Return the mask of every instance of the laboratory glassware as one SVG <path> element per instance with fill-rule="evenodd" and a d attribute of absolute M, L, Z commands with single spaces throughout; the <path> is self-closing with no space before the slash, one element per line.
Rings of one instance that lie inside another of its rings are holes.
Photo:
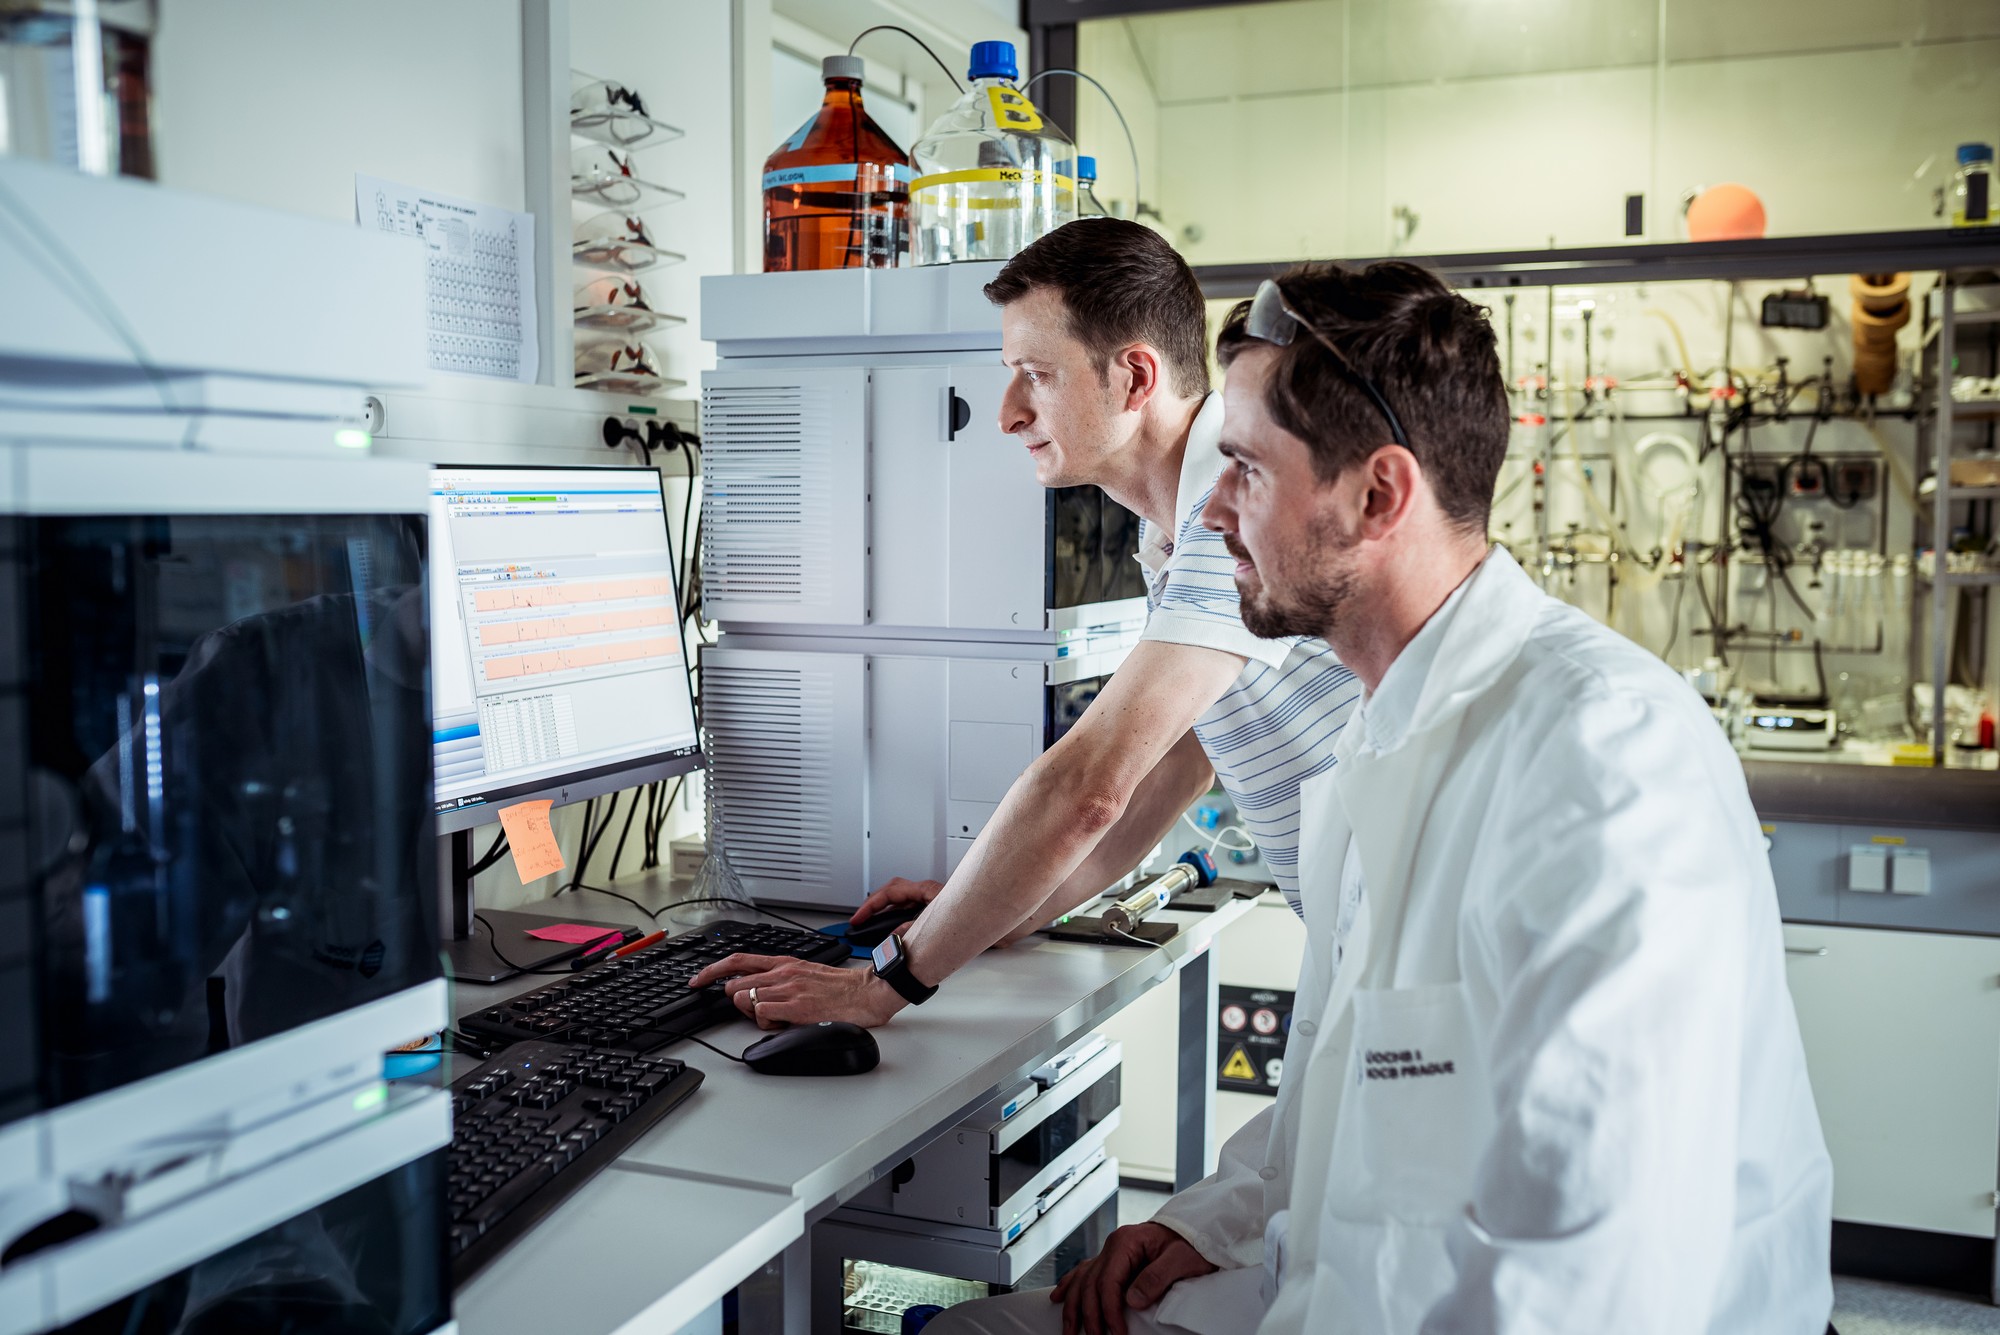
<path fill-rule="evenodd" d="M 819 110 L 769 156 L 763 168 L 766 273 L 853 267 L 884 268 L 902 264 L 908 250 L 910 159 L 866 112 L 862 97 L 863 60 L 838 54 L 822 60 L 825 95 Z"/>
<path fill-rule="evenodd" d="M 36 158 L 99 175 L 154 177 L 150 52 L 156 21 L 156 0 L 97 0 L 87 7 L 70 0 L 11 0 L 0 6 L 0 154 Z"/>
<path fill-rule="evenodd" d="M 1013 44 L 1001 40 L 975 43 L 968 71 L 971 86 L 914 147 L 917 175 L 911 186 L 914 259 L 920 265 L 972 260 L 1004 260 L 1076 216 L 1075 180 L 1061 169 L 1073 157 L 1070 143 L 1013 84 L 1018 74 Z"/>
<path fill-rule="evenodd" d="M 1995 153 L 1991 144 L 1973 142 L 1959 145 L 1957 149 L 1957 167 L 1951 187 L 1951 220 L 1954 227 L 1989 226 L 1995 223 L 1991 188 Z"/>

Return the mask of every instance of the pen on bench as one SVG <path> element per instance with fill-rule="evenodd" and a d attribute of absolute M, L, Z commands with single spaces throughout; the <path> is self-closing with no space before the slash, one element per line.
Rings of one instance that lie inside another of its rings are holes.
<path fill-rule="evenodd" d="M 607 937 L 591 946 L 580 955 L 570 961 L 570 971 L 578 971 L 612 957 L 619 952 L 611 949 L 632 940 L 632 937 L 621 932 Z"/>
<path fill-rule="evenodd" d="M 620 947 L 612 952 L 612 957 L 617 958 L 625 956 L 650 946 L 664 939 L 667 934 L 664 930 L 658 930 Z"/>

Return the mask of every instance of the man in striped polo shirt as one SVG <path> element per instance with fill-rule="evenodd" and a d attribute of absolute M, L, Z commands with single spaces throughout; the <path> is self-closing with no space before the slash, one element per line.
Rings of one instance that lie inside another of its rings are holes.
<path fill-rule="evenodd" d="M 1298 909 L 1299 784 L 1331 766 L 1333 741 L 1359 700 L 1360 684 L 1319 639 L 1259 639 L 1241 623 L 1232 556 L 1199 518 L 1221 468 L 1222 396 L 1210 393 L 1203 294 L 1185 262 L 1159 234 L 1129 221 L 1094 218 L 1066 225 L 1022 250 L 984 291 L 1003 311 L 1003 359 L 1014 375 L 1001 404 L 1001 427 L 1027 447 L 1043 487 L 1094 485 L 1143 518 L 1140 558 L 1148 573 L 1149 618 L 1142 638 L 1080 720 L 1018 778 L 948 883 L 893 881 L 863 902 L 856 922 L 894 903 L 930 903 L 903 935 L 907 974 L 899 987 L 874 973 L 750 955 L 731 956 L 695 977 L 695 986 L 725 976 L 737 1006 L 763 1026 L 836 1020 L 879 1025 L 985 949 L 1020 937 L 1097 894 L 1136 866 L 1194 800 L 1219 779 L 1286 898 Z"/>

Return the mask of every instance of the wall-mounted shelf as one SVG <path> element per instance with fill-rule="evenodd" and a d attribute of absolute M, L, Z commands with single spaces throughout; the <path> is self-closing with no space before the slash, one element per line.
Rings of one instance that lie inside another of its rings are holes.
<path fill-rule="evenodd" d="M 572 135 L 623 150 L 656 146 L 684 137 L 684 130 L 653 118 L 643 111 L 643 101 L 636 92 L 610 80 L 594 79 L 573 71 L 573 78 L 582 81 L 572 90 L 570 104 L 570 127 Z"/>

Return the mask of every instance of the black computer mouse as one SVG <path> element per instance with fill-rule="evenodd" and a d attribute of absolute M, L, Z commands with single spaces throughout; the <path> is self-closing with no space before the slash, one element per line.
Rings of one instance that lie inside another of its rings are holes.
<path fill-rule="evenodd" d="M 873 1070 L 879 1063 L 879 1048 L 869 1030 L 847 1022 L 827 1021 L 815 1024 L 794 1026 L 776 1033 L 746 1048 L 740 1056 L 750 1069 L 762 1074 L 794 1076 L 833 1076 L 856 1075 Z"/>
<path fill-rule="evenodd" d="M 851 945 L 871 950 L 901 926 L 915 921 L 923 913 L 924 905 L 900 905 L 878 912 L 861 924 L 847 927 L 845 938 Z"/>

